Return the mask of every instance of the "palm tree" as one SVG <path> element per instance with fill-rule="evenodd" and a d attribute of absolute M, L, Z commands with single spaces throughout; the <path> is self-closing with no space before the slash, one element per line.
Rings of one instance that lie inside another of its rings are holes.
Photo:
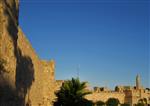
<path fill-rule="evenodd" d="M 85 96 L 86 95 L 92 93 L 85 90 L 86 86 L 86 82 L 81 82 L 80 83 L 79 78 L 72 78 L 71 80 L 65 81 L 59 91 L 55 93 L 57 97 L 57 99 L 55 103 L 54 102 L 54 106 L 87 106 L 87 105 L 92 103 L 84 98 Z"/>

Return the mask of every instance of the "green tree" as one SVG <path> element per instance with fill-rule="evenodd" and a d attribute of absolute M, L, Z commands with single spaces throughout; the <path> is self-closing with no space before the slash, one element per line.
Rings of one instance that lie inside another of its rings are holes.
<path fill-rule="evenodd" d="M 109 98 L 106 103 L 107 106 L 118 106 L 120 103 L 118 99 L 114 98 Z"/>
<path fill-rule="evenodd" d="M 102 101 L 97 101 L 96 104 L 96 106 L 105 106 L 105 103 Z"/>
<path fill-rule="evenodd" d="M 90 106 L 90 105 L 92 106 L 92 102 L 89 101 L 84 98 L 86 95 L 92 93 L 85 90 L 86 86 L 86 82 L 80 82 L 78 78 L 74 79 L 76 78 L 71 78 L 73 79 L 64 82 L 61 87 L 59 91 L 55 93 L 57 97 L 57 99 L 55 103 L 54 101 L 54 106 Z"/>

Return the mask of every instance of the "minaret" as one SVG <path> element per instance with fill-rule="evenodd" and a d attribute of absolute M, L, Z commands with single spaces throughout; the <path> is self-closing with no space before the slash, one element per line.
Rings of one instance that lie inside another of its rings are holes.
<path fill-rule="evenodd" d="M 140 89 L 140 85 L 141 87 L 140 82 L 140 76 L 138 74 L 136 77 L 136 89 Z"/>

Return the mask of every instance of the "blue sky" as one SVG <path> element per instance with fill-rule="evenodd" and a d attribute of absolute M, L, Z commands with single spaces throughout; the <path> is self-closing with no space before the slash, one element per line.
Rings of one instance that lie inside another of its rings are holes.
<path fill-rule="evenodd" d="M 79 75 L 81 80 L 85 80 L 89 81 L 91 86 L 107 86 L 112 88 L 116 85 L 135 85 L 135 76 L 140 73 L 142 82 L 145 87 L 150 87 L 149 76 L 150 76 L 149 61 L 149 36 L 149 8 L 149 4 L 148 0 L 106 0 L 92 1 L 94 0 L 82 0 L 78 1 L 74 0 L 60 0 L 62 1 L 54 0 L 21 0 L 20 5 L 20 25 L 35 50 L 41 59 L 45 59 L 47 60 L 54 59 L 56 63 L 56 79 L 69 79 L 77 76 L 77 70 L 79 70 Z"/>

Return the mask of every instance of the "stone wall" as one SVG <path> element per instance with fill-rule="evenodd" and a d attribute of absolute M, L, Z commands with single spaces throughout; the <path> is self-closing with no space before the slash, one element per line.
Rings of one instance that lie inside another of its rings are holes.
<path fill-rule="evenodd" d="M 93 101 L 94 102 L 101 101 L 105 102 L 110 98 L 115 98 L 119 100 L 121 102 L 119 103 L 124 103 L 125 94 L 124 93 L 116 92 L 102 92 L 96 93 L 98 92 L 93 92 L 93 93 L 86 96 L 87 99 Z"/>
<path fill-rule="evenodd" d="M 1 23 L 0 28 L 1 26 L 0 41 L 1 45 L 0 46 L 0 57 L 4 59 L 5 60 L 7 64 L 6 63 L 5 67 L 8 72 L 8 73 L 4 75 L 5 77 L 9 82 L 12 86 L 14 89 L 15 87 L 15 75 L 16 65 L 16 61 L 15 52 L 14 52 L 16 47 L 17 41 L 18 24 L 17 17 L 16 19 L 17 14 L 13 14 L 12 9 L 11 10 L 12 6 L 10 3 L 11 0 L 8 3 L 8 0 L 2 0 L 0 1 L 1 9 L 0 7 L 1 11 L 0 13 L 1 19 L 0 17 Z M 14 4 L 14 1 L 12 1 L 12 4 Z M 14 10 L 16 10 L 15 8 Z"/>
<path fill-rule="evenodd" d="M 137 102 L 141 99 L 146 99 L 148 104 L 149 102 L 150 104 L 150 92 L 149 92 L 144 89 L 139 89 L 135 90 L 132 90 L 132 104 L 134 104 L 139 103 Z"/>
<path fill-rule="evenodd" d="M 150 104 L 150 91 L 147 90 L 143 88 L 139 89 L 135 89 L 135 87 L 128 86 L 130 87 L 124 87 L 126 88 L 121 87 L 121 88 L 118 92 L 118 89 L 116 89 L 117 91 L 106 90 L 102 91 L 98 88 L 100 87 L 96 87 L 95 86 L 94 91 L 91 92 L 93 93 L 86 96 L 87 99 L 92 101 L 94 102 L 101 101 L 105 102 L 110 98 L 115 98 L 119 100 L 121 104 L 126 103 L 126 104 L 130 104 L 130 106 L 135 106 L 135 104 L 136 104 L 140 101 L 138 100 L 145 99 L 146 99 L 147 103 Z"/>
<path fill-rule="evenodd" d="M 25 36 L 18 24 L 18 16 L 19 12 L 18 8 L 19 6 L 18 0 L 0 0 L 0 58 L 3 58 L 6 62 L 5 68 L 8 72 L 3 75 L 5 82 L 3 80 L 0 86 L 8 84 L 9 86 L 13 88 L 18 96 L 22 101 L 21 105 L 17 105 L 19 106 L 23 105 L 30 104 L 33 106 L 48 106 L 53 103 L 51 103 L 51 102 L 54 97 L 54 89 L 53 89 L 55 85 L 54 72 L 55 65 L 54 61 L 44 61 L 40 59 L 39 58 L 28 40 Z M 2 77 L 0 77 L 0 80 L 2 80 Z"/>

